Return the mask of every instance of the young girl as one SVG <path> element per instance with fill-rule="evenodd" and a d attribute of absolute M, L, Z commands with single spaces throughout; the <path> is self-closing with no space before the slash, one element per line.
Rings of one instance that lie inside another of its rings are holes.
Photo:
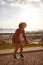
<path fill-rule="evenodd" d="M 21 42 L 24 41 L 27 43 L 26 36 L 25 37 L 25 32 L 24 28 L 27 26 L 25 22 L 21 22 L 19 25 L 19 27 L 15 32 L 13 36 L 12 40 L 15 46 L 14 54 L 14 58 L 17 59 L 16 54 L 19 47 L 20 49 L 20 57 L 23 57 L 21 58 L 25 57 L 22 55 L 23 47 L 23 46 Z"/>

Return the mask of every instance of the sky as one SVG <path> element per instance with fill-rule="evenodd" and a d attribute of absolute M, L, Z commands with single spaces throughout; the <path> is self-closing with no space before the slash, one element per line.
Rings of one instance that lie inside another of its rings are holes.
<path fill-rule="evenodd" d="M 0 29 L 17 29 L 20 22 L 26 22 L 27 23 L 27 27 L 24 29 L 27 31 L 32 31 L 43 30 L 43 0 L 0 0 Z"/>

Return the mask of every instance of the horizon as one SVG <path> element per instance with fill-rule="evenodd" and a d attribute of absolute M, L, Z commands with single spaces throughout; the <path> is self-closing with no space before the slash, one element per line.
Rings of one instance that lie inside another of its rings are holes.
<path fill-rule="evenodd" d="M 15 30 L 17 29 L 13 29 L 9 28 L 11 29 L 7 28 L 8 29 L 4 28 L 5 29 L 1 28 L 0 29 L 1 31 L 6 30 Z M 42 31 L 43 31 L 43 30 L 36 30 L 28 31 L 24 30 L 27 32 L 36 32 L 40 31 L 38 32 Z"/>

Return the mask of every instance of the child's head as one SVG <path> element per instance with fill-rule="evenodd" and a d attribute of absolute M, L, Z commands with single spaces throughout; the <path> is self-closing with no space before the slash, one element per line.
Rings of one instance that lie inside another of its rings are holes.
<path fill-rule="evenodd" d="M 28 25 L 24 22 L 21 22 L 19 25 L 19 28 L 23 29 Z"/>

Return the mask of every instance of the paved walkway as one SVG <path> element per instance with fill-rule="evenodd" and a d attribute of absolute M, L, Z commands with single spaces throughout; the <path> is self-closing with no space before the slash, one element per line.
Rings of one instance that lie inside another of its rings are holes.
<path fill-rule="evenodd" d="M 43 47 L 28 47 L 30 48 L 25 48 L 24 47 L 23 52 L 32 51 L 43 50 Z M 6 49 L 4 50 L 0 50 L 0 54 L 4 54 L 13 53 L 14 51 L 14 49 Z M 20 51 L 19 49 L 18 52 Z"/>
<path fill-rule="evenodd" d="M 17 60 L 16 61 L 15 63 L 14 61 L 13 54 L 10 54 L 0 55 L 0 65 L 43 65 L 43 51 L 37 51 L 35 52 L 29 52 L 23 53 L 24 57 L 24 60 L 19 60 L 21 59 Z M 19 55 L 18 53 L 17 55 Z"/>

